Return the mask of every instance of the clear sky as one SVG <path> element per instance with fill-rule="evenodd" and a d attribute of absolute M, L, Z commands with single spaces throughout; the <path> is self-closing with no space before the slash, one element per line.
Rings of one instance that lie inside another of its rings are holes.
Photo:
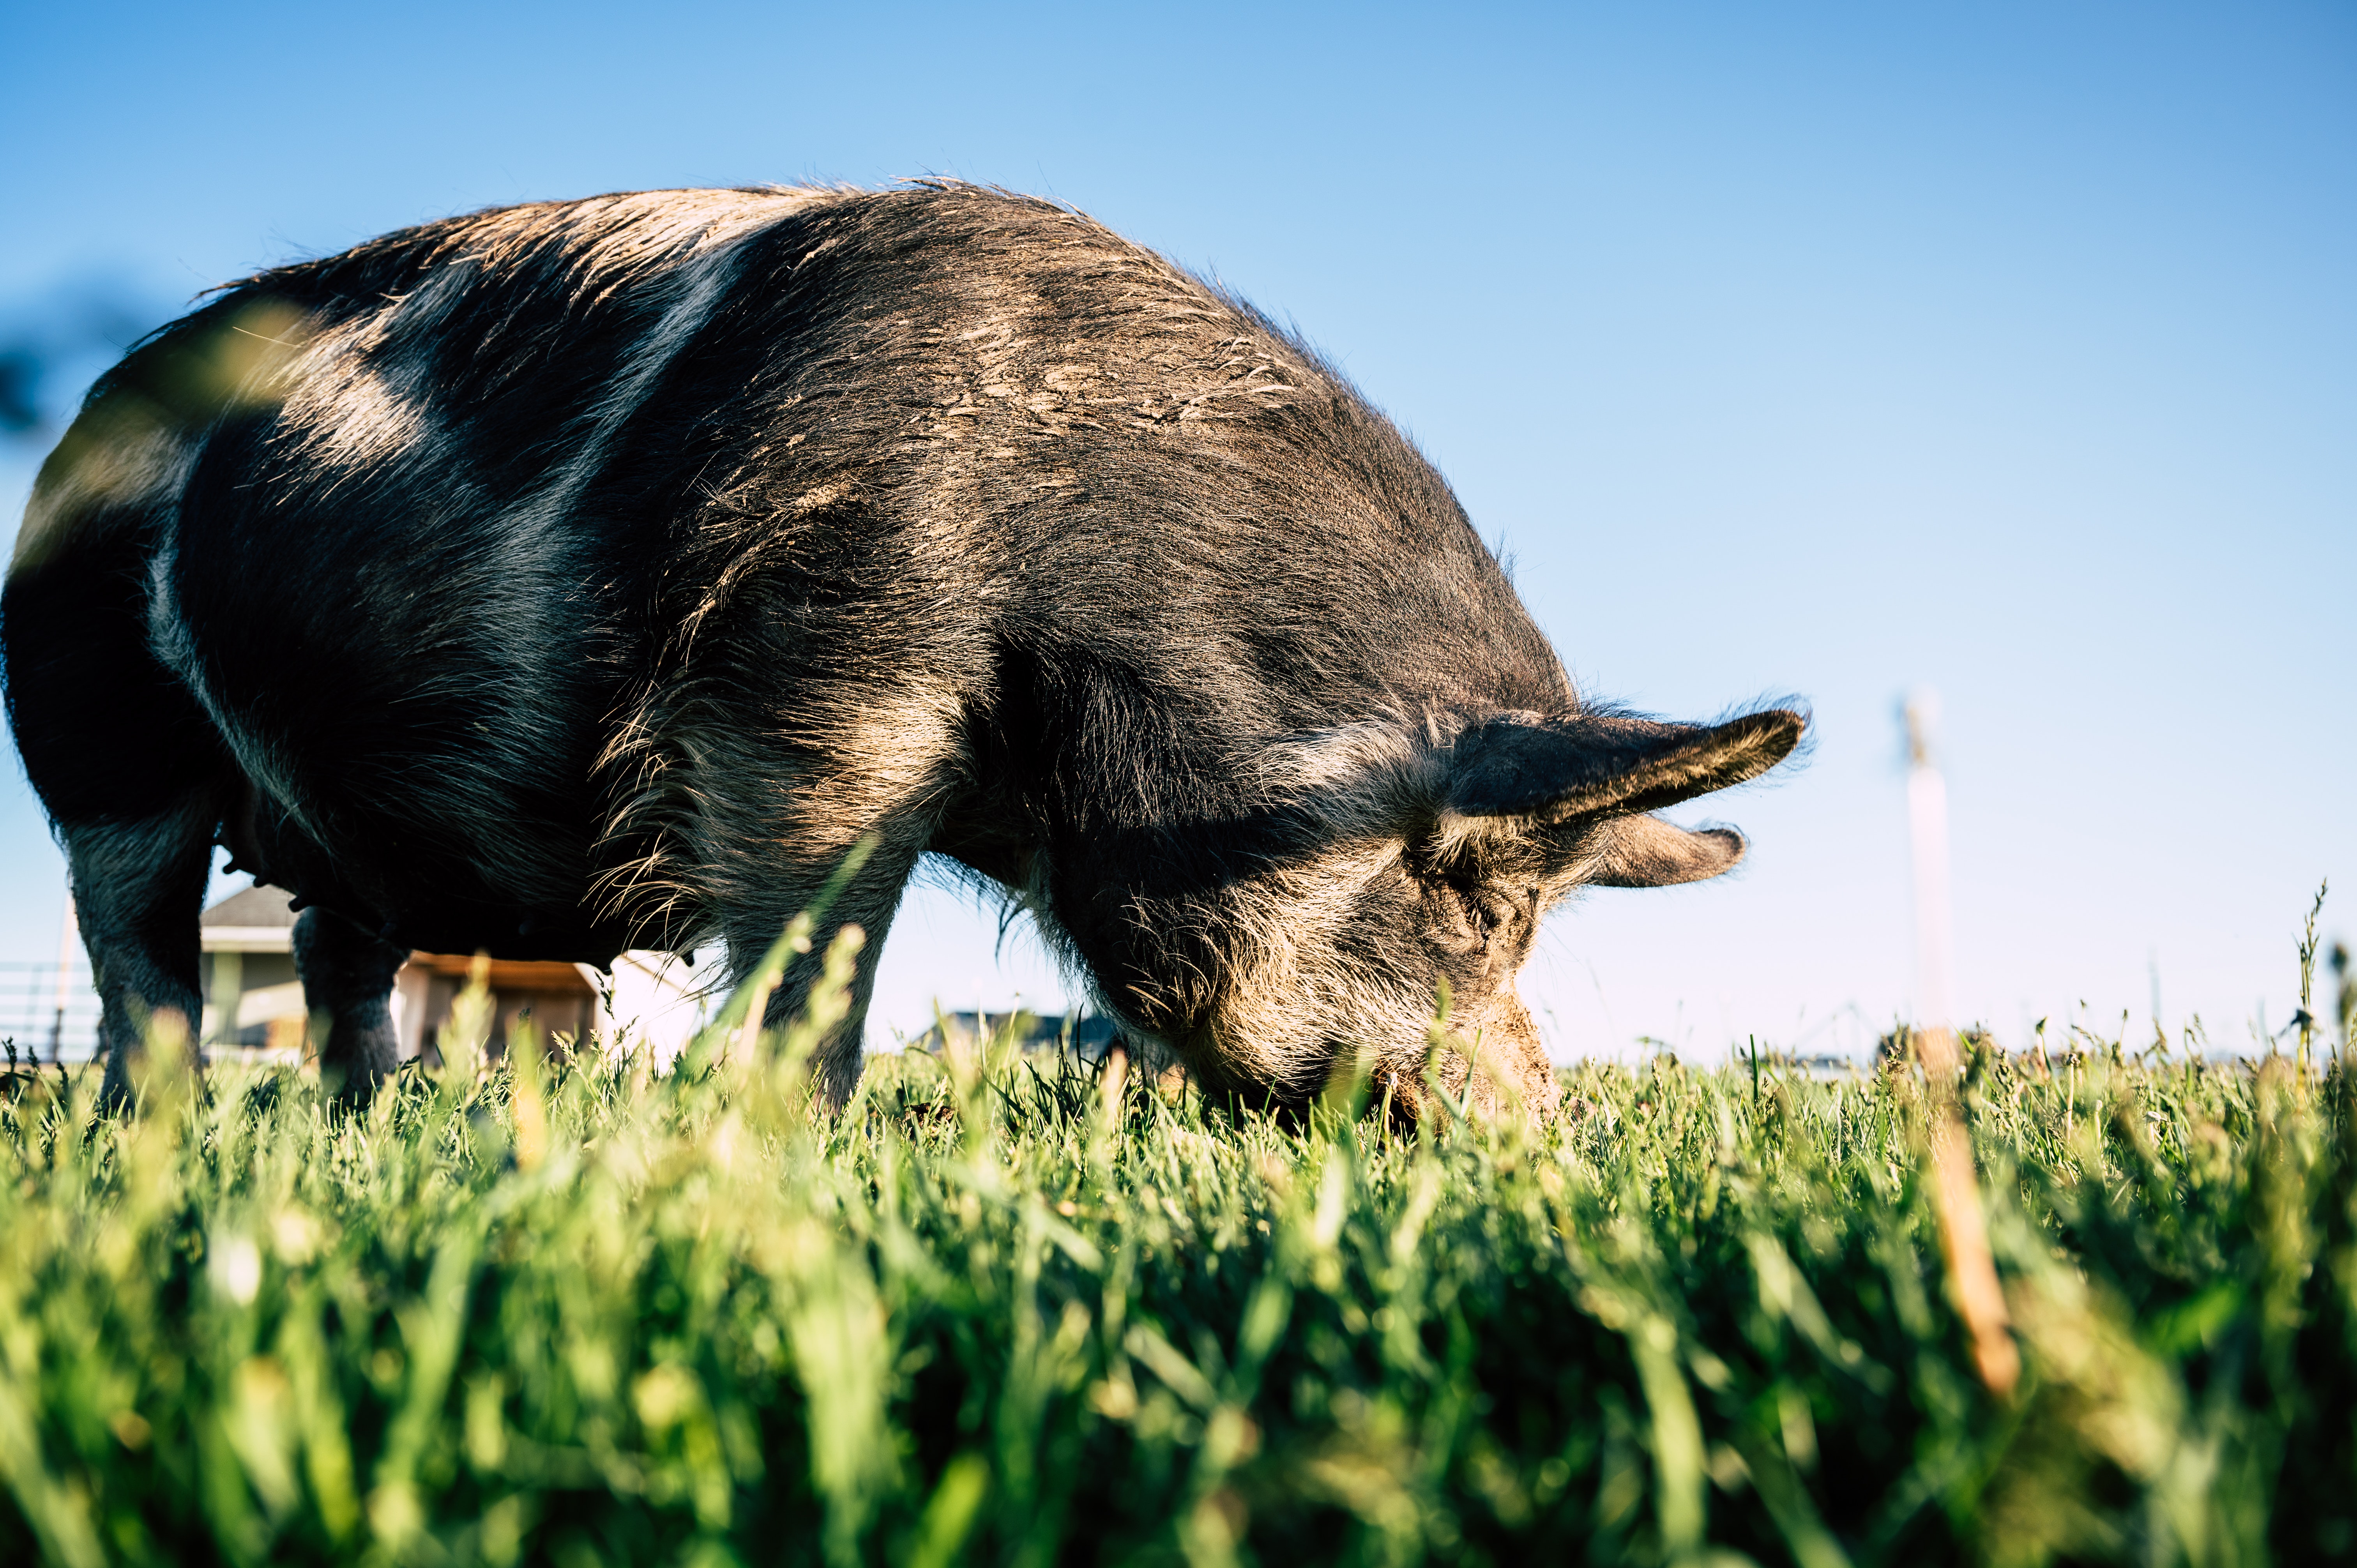
<path fill-rule="evenodd" d="M 2034 1019 L 2201 1015 L 2222 1046 L 2290 1016 L 2297 926 L 2320 878 L 2341 882 L 2326 929 L 2357 935 L 2357 16 L 2346 4 L 1373 6 L 57 5 L 0 2 L 0 335 L 60 322 L 91 288 L 167 310 L 207 285 L 414 221 L 491 204 L 640 187 L 956 175 L 1059 198 L 1242 290 L 1330 353 L 1444 470 L 1583 685 L 1652 713 L 1702 717 L 1762 692 L 1800 692 L 1814 703 L 1820 744 L 1792 777 L 1681 814 L 1739 822 L 1755 850 L 1735 878 L 1670 891 L 1598 891 L 1553 919 L 1525 985 L 1559 1056 L 1626 1051 L 1643 1035 L 1710 1057 L 1736 1040 L 1852 1047 L 1905 1007 L 1911 982 L 1897 698 L 1918 682 L 1939 690 L 1954 822 L 1958 992 L 2009 1040 Z M 1061 997 L 1036 946 L 948 893 L 920 892 L 888 947 L 877 1019 L 908 1029 L 944 1006 Z M 57 942 L 60 865 L 19 771 L 0 779 L 0 958 L 47 958 Z M 38 451 L 0 446 L 0 494 L 15 514 Z"/>

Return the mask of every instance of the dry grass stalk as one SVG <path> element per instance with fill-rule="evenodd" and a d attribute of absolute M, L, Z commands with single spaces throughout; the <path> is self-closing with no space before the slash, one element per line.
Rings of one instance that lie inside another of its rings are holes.
<path fill-rule="evenodd" d="M 1975 1367 L 1984 1384 L 2001 1397 L 2010 1396 L 2019 1378 L 2019 1356 L 2011 1335 L 2007 1305 L 1996 1273 L 1972 1153 L 1957 1100 L 1958 1058 L 1953 1033 L 1945 1027 L 1932 1027 L 1918 1035 L 1918 1058 L 1932 1089 L 1930 1145 L 1944 1259 L 1956 1303 L 1972 1337 Z"/>

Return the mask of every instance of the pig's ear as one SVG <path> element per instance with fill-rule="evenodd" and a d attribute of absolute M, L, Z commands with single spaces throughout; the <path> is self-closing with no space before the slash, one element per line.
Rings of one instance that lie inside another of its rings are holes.
<path fill-rule="evenodd" d="M 1448 806 L 1457 814 L 1474 817 L 1527 817 L 1547 824 L 1580 818 L 1620 817 L 1652 811 L 1753 779 L 1790 755 L 1807 725 L 1802 714 L 1780 708 L 1753 713 L 1716 725 L 1681 725 L 1609 714 L 1583 714 L 1559 718 L 1506 715 L 1469 727 L 1457 741 L 1451 769 Z"/>
<path fill-rule="evenodd" d="M 1747 846 L 1742 833 L 1726 827 L 1692 831 L 1682 829 L 1653 816 L 1639 814 L 1607 822 L 1600 834 L 1600 857 L 1586 879 L 1591 885 L 1622 887 L 1663 886 L 1706 879 L 1729 870 L 1742 859 Z"/>

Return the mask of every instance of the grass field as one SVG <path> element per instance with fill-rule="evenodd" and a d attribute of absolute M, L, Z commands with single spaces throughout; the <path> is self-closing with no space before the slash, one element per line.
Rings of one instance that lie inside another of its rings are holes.
<path fill-rule="evenodd" d="M 1911 1070 L 1815 1082 L 1766 1061 L 1702 1071 L 1670 1059 L 1566 1072 L 1572 1112 L 1544 1130 L 1437 1119 L 1406 1138 L 1337 1107 L 1290 1128 L 1039 1058 L 881 1058 L 839 1120 L 812 1113 L 800 1069 L 809 1027 L 657 1074 L 630 1060 L 563 1070 L 523 1043 L 506 1064 L 474 1066 L 462 1028 L 441 1074 L 406 1073 L 361 1116 L 331 1112 L 305 1075 L 216 1069 L 203 1085 L 156 1069 L 135 1116 L 97 1117 L 91 1076 L 13 1074 L 0 1121 L 0 1563 L 365 1561 L 382 1563 L 1536 1563 L 2311 1562 L 2357 1551 L 2357 1083 L 2284 1058 L 2222 1064 L 2082 1037 L 2044 1056 L 1973 1055 L 1964 1096 L 2023 1375 L 2008 1399 L 1984 1390 L 1954 1310 L 1924 1180 L 1925 1096 Z"/>

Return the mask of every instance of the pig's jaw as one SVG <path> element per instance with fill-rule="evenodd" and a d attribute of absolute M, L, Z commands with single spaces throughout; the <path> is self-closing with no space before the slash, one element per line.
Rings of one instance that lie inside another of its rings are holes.
<path fill-rule="evenodd" d="M 1470 1109 L 1477 1114 L 1494 1115 L 1517 1112 L 1543 1118 L 1554 1114 L 1561 1097 L 1553 1069 L 1530 1013 L 1512 987 L 1500 993 L 1474 1022 L 1451 1031 L 1434 1067 L 1439 1085 L 1456 1105 L 1468 1105 L 1467 1090 L 1470 1084 Z"/>
<path fill-rule="evenodd" d="M 1151 1053 L 1182 1064 L 1208 1089 L 1285 1103 L 1318 1097 L 1337 1071 L 1368 1071 L 1398 1114 L 1412 1119 L 1426 1107 L 1427 1076 L 1459 1106 L 1471 1102 L 1492 1113 L 1515 1108 L 1544 1116 L 1556 1100 L 1552 1072 L 1531 1015 L 1513 991 L 1520 953 L 1482 974 L 1461 972 L 1452 993 L 1414 924 L 1415 880 L 1405 871 L 1399 840 L 1363 840 L 1188 897 L 1138 907 L 1117 960 L 1093 966 L 1107 1009 L 1154 1047 Z"/>

